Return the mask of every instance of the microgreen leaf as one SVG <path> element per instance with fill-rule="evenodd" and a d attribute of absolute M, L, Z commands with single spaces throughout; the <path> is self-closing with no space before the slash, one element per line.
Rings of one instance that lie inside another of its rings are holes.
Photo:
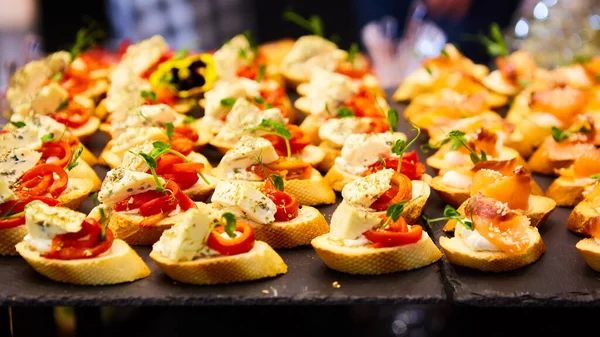
<path fill-rule="evenodd" d="M 348 51 L 348 55 L 347 59 L 350 64 L 354 67 L 354 63 L 359 53 L 359 48 L 357 43 L 352 43 Z"/>
<path fill-rule="evenodd" d="M 227 212 L 226 212 L 222 214 L 222 220 L 221 222 L 224 227 L 225 231 L 230 238 L 235 238 L 236 224 L 236 217 L 233 213 Z"/>
<path fill-rule="evenodd" d="M 146 163 L 149 167 L 155 181 L 157 185 L 156 190 L 157 191 L 163 193 L 166 191 L 165 187 L 164 187 L 159 178 L 155 170 L 157 166 L 156 159 L 152 156 L 148 154 L 142 152 L 138 152 L 137 155 L 141 157 Z M 137 153 L 135 153 L 130 151 L 131 153 L 135 154 Z"/>
<path fill-rule="evenodd" d="M 220 104 L 221 106 L 228 107 L 232 107 L 235 103 L 238 100 L 235 98 L 227 97 L 229 98 L 225 98 L 221 99 Z"/>
<path fill-rule="evenodd" d="M 175 128 L 174 124 L 171 122 L 166 122 L 165 124 L 166 130 L 166 134 L 169 140 L 169 142 L 172 142 Z"/>
<path fill-rule="evenodd" d="M 426 65 L 425 64 L 424 68 L 430 76 L 434 74 L 433 73 L 430 67 Z"/>
<path fill-rule="evenodd" d="M 255 57 L 258 55 L 258 46 L 254 37 L 251 31 L 249 30 L 245 30 L 243 33 L 243 35 L 246 39 L 248 42 L 249 46 Z"/>
<path fill-rule="evenodd" d="M 440 53 L 441 56 L 445 57 L 449 57 L 449 56 L 448 52 L 444 49 L 442 49 Z"/>
<path fill-rule="evenodd" d="M 170 146 L 168 143 L 161 141 L 154 141 L 152 144 L 153 148 L 161 150 L 164 150 L 170 148 Z"/>
<path fill-rule="evenodd" d="M 79 145 L 79 147 L 77 147 L 73 153 L 68 165 L 65 166 L 65 170 L 69 171 L 76 167 L 79 163 L 78 164 L 78 160 L 81 155 L 83 151 L 83 145 Z"/>
<path fill-rule="evenodd" d="M 450 148 L 452 151 L 456 151 L 462 147 L 466 148 L 470 153 L 470 158 L 473 163 L 476 164 L 482 161 L 487 161 L 487 156 L 484 151 L 480 151 L 481 155 L 482 156 L 478 155 L 476 151 L 469 146 L 464 132 L 458 130 L 454 130 L 449 133 L 447 138 L 452 142 Z"/>
<path fill-rule="evenodd" d="M 526 87 L 532 82 L 526 79 L 518 79 L 518 82 L 521 87 Z"/>
<path fill-rule="evenodd" d="M 387 120 L 389 125 L 389 129 L 392 134 L 395 130 L 396 126 L 397 126 L 399 117 L 398 116 L 398 112 L 394 109 L 389 109 L 387 115 Z"/>
<path fill-rule="evenodd" d="M 58 82 L 61 82 L 63 79 L 63 75 L 64 77 L 63 73 L 59 72 L 55 74 L 51 77 L 51 80 Z"/>
<path fill-rule="evenodd" d="M 408 143 L 406 143 L 406 141 L 399 139 L 394 143 L 391 150 L 393 154 L 395 154 L 399 157 L 397 169 L 397 172 L 401 172 L 402 160 L 403 155 L 415 141 L 419 138 L 420 134 L 421 131 L 419 127 L 413 124 L 412 123 L 412 128 L 417 132 L 416 136 Z"/>
<path fill-rule="evenodd" d="M 49 134 L 43 135 L 41 139 L 43 143 L 52 142 L 54 139 L 54 134 L 52 133 L 47 133 Z"/>
<path fill-rule="evenodd" d="M 98 206 L 100 203 L 98 199 L 98 196 L 99 192 L 97 191 L 93 193 L 90 196 L 92 200 L 92 202 L 94 206 Z"/>
<path fill-rule="evenodd" d="M 284 191 L 284 181 L 282 177 L 280 175 L 276 174 L 272 174 L 271 176 L 273 184 L 276 189 L 280 191 Z"/>
<path fill-rule="evenodd" d="M 508 56 L 508 50 L 505 42 L 502 35 L 499 25 L 496 23 L 492 23 L 490 26 L 490 31 L 489 36 L 482 35 L 469 35 L 465 36 L 467 39 L 478 42 L 486 48 L 487 52 L 490 56 Z"/>
<path fill-rule="evenodd" d="M 263 119 L 259 125 L 255 127 L 245 129 L 244 131 L 252 132 L 261 131 L 271 135 L 277 136 L 283 138 L 285 142 L 287 151 L 287 157 L 291 159 L 291 152 L 290 141 L 291 135 L 290 131 L 286 128 L 284 124 L 277 122 L 265 119 Z"/>
<path fill-rule="evenodd" d="M 594 180 L 600 179 L 600 173 L 597 173 L 590 176 L 591 179 L 596 179 Z"/>
<path fill-rule="evenodd" d="M 173 60 L 180 60 L 186 57 L 189 53 L 189 49 L 187 48 L 180 48 L 175 54 L 173 58 L 175 59 Z"/>
<path fill-rule="evenodd" d="M 69 100 L 68 99 L 64 99 L 66 100 L 62 101 L 56 109 L 56 113 L 57 112 L 61 111 L 67 108 L 69 104 Z"/>
<path fill-rule="evenodd" d="M 438 218 L 431 219 L 425 215 L 422 216 L 422 218 L 430 227 L 432 222 L 455 220 L 469 230 L 473 230 L 473 224 L 472 220 L 468 219 L 464 219 L 460 213 L 456 209 L 449 205 L 446 205 L 444 209 L 443 216 Z"/>
<path fill-rule="evenodd" d="M 551 130 L 552 135 L 553 139 L 557 142 L 561 142 L 568 138 L 568 136 L 567 132 L 564 132 L 558 128 L 554 126 L 553 126 Z"/>
<path fill-rule="evenodd" d="M 311 16 L 307 19 L 303 17 L 297 13 L 290 10 L 286 10 L 283 14 L 284 20 L 292 22 L 301 27 L 311 32 L 312 34 L 323 37 L 324 35 L 324 30 L 323 23 L 320 17 L 316 16 L 315 15 Z"/>
<path fill-rule="evenodd" d="M 256 78 L 256 82 L 261 82 L 264 78 L 266 70 L 266 66 L 264 64 L 260 64 L 258 71 L 257 77 Z"/>
<path fill-rule="evenodd" d="M 346 118 L 355 117 L 355 115 L 352 109 L 347 107 L 339 107 L 337 110 L 337 117 L 340 118 Z"/>
<path fill-rule="evenodd" d="M 140 92 L 140 96 L 145 99 L 148 100 L 149 100 L 153 103 L 157 103 L 157 99 L 156 95 L 153 91 L 143 90 Z"/>
<path fill-rule="evenodd" d="M 190 124 L 196 121 L 196 118 L 192 116 L 189 115 L 185 117 L 183 121 L 183 124 Z"/>
<path fill-rule="evenodd" d="M 90 23 L 89 27 L 80 29 L 76 34 L 75 44 L 71 47 L 70 51 L 71 59 L 73 60 L 81 53 L 93 47 L 97 42 L 97 40 L 102 39 L 105 35 L 101 29 L 97 27 L 95 23 Z"/>
<path fill-rule="evenodd" d="M 104 241 L 106 238 L 106 231 L 108 224 L 105 212 L 104 207 L 99 207 L 99 209 L 100 217 L 99 222 L 102 228 L 101 230 L 100 237 L 100 241 Z"/>
<path fill-rule="evenodd" d="M 26 123 L 22 121 L 9 121 L 9 123 L 17 128 L 22 128 L 26 126 Z"/>

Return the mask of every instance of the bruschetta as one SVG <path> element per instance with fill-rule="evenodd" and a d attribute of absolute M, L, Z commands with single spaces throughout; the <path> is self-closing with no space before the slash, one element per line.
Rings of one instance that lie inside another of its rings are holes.
<path fill-rule="evenodd" d="M 583 196 L 583 200 L 574 207 L 567 221 L 567 228 L 577 233 L 585 234 L 587 225 L 597 216 L 600 215 L 600 185 L 596 182 L 584 189 Z"/>
<path fill-rule="evenodd" d="M 216 219 L 208 206 L 204 205 L 197 209 L 193 209 L 185 213 L 184 217 L 171 228 L 165 231 L 157 242 L 153 246 L 150 256 L 163 272 L 176 281 L 191 284 L 203 285 L 220 284 L 248 281 L 271 277 L 287 273 L 287 266 L 279 255 L 266 243 L 255 239 L 253 227 L 244 221 L 236 218 L 232 213 L 227 213 Z"/>
<path fill-rule="evenodd" d="M 578 203 L 583 200 L 583 193 L 585 189 L 595 184 L 598 178 L 597 174 L 600 173 L 600 151 L 594 148 L 587 151 L 576 158 L 571 166 L 561 169 L 555 170 L 560 175 L 551 183 L 546 192 L 547 196 L 555 200 L 558 206 L 574 206 Z"/>
<path fill-rule="evenodd" d="M 32 202 L 26 207 L 25 212 L 27 234 L 22 242 L 16 244 L 16 250 L 37 272 L 50 279 L 59 282 L 81 285 L 106 285 L 130 282 L 146 277 L 150 274 L 150 270 L 136 252 L 124 242 L 114 238 L 112 231 L 103 224 L 106 219 L 92 217 L 66 208 L 49 206 L 42 202 Z M 96 212 L 102 214 L 102 210 Z"/>
<path fill-rule="evenodd" d="M 595 216 L 586 224 L 585 233 L 590 236 L 590 238 L 586 238 L 579 241 L 576 245 L 576 247 L 582 255 L 589 266 L 594 270 L 600 272 L 600 216 Z"/>
<path fill-rule="evenodd" d="M 497 93 L 508 96 L 514 96 L 520 92 L 522 88 L 527 86 L 536 78 L 537 68 L 535 61 L 528 53 L 518 50 L 507 56 L 497 57 L 495 63 L 498 68 L 482 79 L 482 83 L 490 90 Z"/>

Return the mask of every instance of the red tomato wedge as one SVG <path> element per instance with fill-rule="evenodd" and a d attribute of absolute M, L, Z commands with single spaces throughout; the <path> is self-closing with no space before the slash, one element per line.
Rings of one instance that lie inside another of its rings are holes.
<path fill-rule="evenodd" d="M 220 225 L 214 228 L 210 234 L 207 243 L 208 247 L 224 255 L 236 255 L 245 253 L 251 250 L 254 246 L 255 240 L 253 231 L 251 225 L 245 222 L 238 220 L 236 226 L 236 231 L 242 233 L 235 238 L 224 238 L 220 235 L 225 232 L 225 228 Z"/>

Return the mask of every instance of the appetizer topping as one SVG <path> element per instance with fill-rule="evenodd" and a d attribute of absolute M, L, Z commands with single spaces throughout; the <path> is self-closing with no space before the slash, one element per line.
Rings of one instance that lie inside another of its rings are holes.
<path fill-rule="evenodd" d="M 256 163 L 246 169 L 247 172 L 251 172 L 253 175 L 258 177 L 262 180 L 268 180 L 269 175 L 276 174 L 288 180 L 297 179 L 302 180 L 311 178 L 313 170 L 312 166 L 300 159 L 296 159 L 280 158 L 272 163 L 265 164 L 260 156 L 255 157 Z"/>
<path fill-rule="evenodd" d="M 234 37 L 223 45 L 220 49 L 215 52 L 213 56 L 217 73 L 220 78 L 229 79 L 227 80 L 236 78 L 239 69 L 249 65 L 251 60 L 253 60 L 257 57 L 256 52 L 252 47 L 249 40 L 246 36 L 240 34 Z"/>
<path fill-rule="evenodd" d="M 463 226 L 456 226 L 455 231 L 455 237 L 461 238 L 464 242 L 471 250 L 476 251 L 480 251 L 501 252 L 502 250 L 493 244 L 476 230 L 474 229 L 468 229 Z"/>
<path fill-rule="evenodd" d="M 261 122 L 262 128 L 269 127 L 274 131 L 262 135 L 262 137 L 270 141 L 279 156 L 288 156 L 300 154 L 307 146 L 311 144 L 311 140 L 310 136 L 304 133 L 299 126 L 291 124 L 284 125 L 276 123 L 265 123 L 266 119 Z M 264 124 L 268 125 L 263 126 Z"/>
<path fill-rule="evenodd" d="M 536 66 L 535 60 L 528 54 L 522 51 L 517 51 L 506 57 L 497 57 L 495 61 L 497 67 L 503 78 L 510 83 L 514 85 L 519 85 L 523 86 L 533 80 L 535 76 Z"/>
<path fill-rule="evenodd" d="M 242 216 L 260 224 L 268 224 L 276 221 L 275 216 L 277 212 L 277 206 L 274 201 L 262 192 L 255 188 L 251 184 L 241 181 L 234 181 L 230 182 L 225 181 L 218 183 L 210 201 L 215 204 Z"/>
<path fill-rule="evenodd" d="M 396 212 L 397 216 L 388 215 L 382 216 L 383 225 L 379 226 L 367 231 L 363 234 L 369 241 L 373 243 L 372 248 L 395 247 L 415 243 L 422 239 L 423 233 L 422 226 L 416 225 L 408 226 L 404 218 L 400 216 L 401 212 Z"/>
<path fill-rule="evenodd" d="M 54 82 L 52 82 L 47 85 L 43 86 L 39 92 L 39 94 L 35 97 L 31 103 L 31 109 L 38 114 L 47 115 L 51 114 L 57 111 L 64 103 L 62 103 L 69 99 L 69 95 L 67 91 L 58 84 Z"/>
<path fill-rule="evenodd" d="M 306 97 L 310 99 L 310 104 L 308 111 L 313 114 L 329 113 L 327 110 L 333 109 L 334 110 L 345 102 L 349 101 L 353 97 L 357 91 L 356 86 L 349 77 L 320 69 L 315 69 L 312 73 L 311 79 L 307 86 Z"/>
<path fill-rule="evenodd" d="M 152 175 L 147 173 L 131 171 L 123 168 L 117 168 L 108 172 L 100 190 L 98 194 L 98 200 L 109 207 L 113 206 L 117 203 L 128 198 L 128 197 L 148 191 L 155 190 L 157 187 L 156 181 Z M 164 180 L 159 178 L 160 183 L 164 185 Z"/>
<path fill-rule="evenodd" d="M 39 138 L 41 138 L 45 135 L 52 134 L 56 136 L 60 136 L 66 133 L 66 126 L 56 121 L 50 117 L 42 115 L 31 113 L 29 115 L 23 116 L 15 114 L 11 117 L 11 123 L 24 123 L 23 127 L 17 129 L 26 129 L 35 130 Z M 15 129 L 11 126 L 9 126 L 10 129 Z"/>
<path fill-rule="evenodd" d="M 56 198 L 67 188 L 68 180 L 68 175 L 62 167 L 54 164 L 40 164 L 25 172 L 16 184 L 15 191 L 22 194 L 33 196 L 44 196 L 49 193 L 52 197 Z"/>
<path fill-rule="evenodd" d="M 42 144 L 41 137 L 44 135 L 38 135 L 37 130 L 26 126 L 13 130 L 9 129 L 4 129 L 0 134 L 0 148 L 10 149 L 13 148 L 24 147 L 32 149 L 38 149 Z"/>
<path fill-rule="evenodd" d="M 21 225 L 26 223 L 24 208 L 31 202 L 38 200 L 50 206 L 55 206 L 59 205 L 59 201 L 51 197 L 37 196 L 31 196 L 19 193 L 19 195 L 12 194 L 12 199 L 0 203 L 0 229 L 12 228 Z M 7 191 L 3 191 L 4 197 L 10 197 Z M 0 179 L 0 189 L 2 184 Z M 7 190 L 11 193 L 13 191 Z"/>
<path fill-rule="evenodd" d="M 11 190 L 9 185 L 5 180 L 1 179 L 0 180 L 0 204 L 4 204 L 8 201 L 15 199 L 15 195 L 12 190 Z"/>
<path fill-rule="evenodd" d="M 372 123 L 380 119 L 362 118 L 332 118 L 324 122 L 319 129 L 319 137 L 324 141 L 326 141 L 340 148 L 343 146 L 346 140 L 351 134 L 368 133 L 372 132 L 375 133 L 382 133 L 387 131 L 387 123 L 385 123 L 383 127 L 376 127 L 374 131 Z"/>
<path fill-rule="evenodd" d="M 209 235 L 207 242 L 208 247 L 215 250 L 224 255 L 236 255 L 245 253 L 251 250 L 254 246 L 255 240 L 252 226 L 246 222 L 237 220 L 234 214 L 225 212 L 222 216 L 221 220 L 214 223 L 215 226 Z"/>
<path fill-rule="evenodd" d="M 155 36 L 128 47 L 122 58 L 120 63 L 114 69 L 110 76 L 112 85 L 125 86 L 127 81 L 133 76 L 139 77 L 156 65 L 160 61 L 162 57 L 169 49 L 168 45 L 162 36 L 156 35 Z"/>
<path fill-rule="evenodd" d="M 342 193 L 344 200 L 355 207 L 370 208 L 379 211 L 386 210 L 391 204 L 395 204 L 401 201 L 410 199 L 412 195 L 412 183 L 408 177 L 391 169 L 386 169 L 354 181 L 348 184 L 343 188 Z"/>
<path fill-rule="evenodd" d="M 342 60 L 347 57 L 346 52 L 339 50 L 337 46 L 332 42 L 325 39 L 319 36 L 311 35 L 307 36 L 303 36 L 296 40 L 292 48 L 282 61 L 281 65 L 282 69 L 285 69 L 297 77 L 309 80 L 311 73 L 315 69 L 322 69 L 328 71 L 333 71 Z"/>
<path fill-rule="evenodd" d="M 220 163 L 220 167 L 228 178 L 233 178 L 237 175 L 246 176 L 244 173 L 248 167 L 256 164 L 256 158 L 260 157 L 263 164 L 268 164 L 277 161 L 279 157 L 274 147 L 267 139 L 254 137 L 245 136 L 230 150 L 224 155 Z"/>
<path fill-rule="evenodd" d="M 251 129 L 260 125 L 263 120 L 267 120 L 275 123 L 285 124 L 285 121 L 279 109 L 270 109 L 262 111 L 244 98 L 238 98 L 235 102 L 231 110 L 228 114 L 224 125 L 216 136 L 225 140 L 233 141 L 237 139 L 248 132 L 247 130 Z"/>
<path fill-rule="evenodd" d="M 211 225 L 214 220 L 210 217 L 206 205 L 195 209 L 191 209 L 183 214 L 181 218 L 169 229 L 163 232 L 162 236 L 153 246 L 153 250 L 158 252 L 166 258 L 172 261 L 190 261 L 196 258 L 217 255 L 219 253 L 206 247 L 206 241 L 211 229 Z"/>
<path fill-rule="evenodd" d="M 600 150 L 595 149 L 583 154 L 576 159 L 573 165 L 573 173 L 576 178 L 587 178 L 600 173 Z"/>
<path fill-rule="evenodd" d="M 124 119 L 120 118 L 113 118 L 111 121 L 111 135 L 117 136 L 130 128 L 137 128 L 155 126 L 157 125 L 162 126 L 168 123 L 181 124 L 183 117 L 166 104 L 158 104 L 156 105 L 145 105 L 129 110 Z"/>
<path fill-rule="evenodd" d="M 470 194 L 473 196 L 479 193 L 486 196 L 507 204 L 510 209 L 529 210 L 529 198 L 531 194 L 531 173 L 521 166 L 515 169 L 513 174 L 509 176 L 504 176 L 500 173 L 496 171 L 484 169 L 475 173 L 470 189 Z"/>
<path fill-rule="evenodd" d="M 507 254 L 516 255 L 522 254 L 530 245 L 530 238 L 527 231 L 530 224 L 529 218 L 516 211 L 510 209 L 507 204 L 492 198 L 486 197 L 479 193 L 470 198 L 464 210 L 469 216 L 477 232 L 495 246 Z"/>
<path fill-rule="evenodd" d="M 351 110 L 354 116 L 358 117 L 362 117 L 385 118 L 386 116 L 385 112 L 381 108 L 378 96 L 374 94 L 368 89 L 364 87 L 360 87 L 358 91 L 352 97 L 343 104 L 343 106 Z"/>
<path fill-rule="evenodd" d="M 560 120 L 564 124 L 569 125 L 577 115 L 582 112 L 587 102 L 587 96 L 583 91 L 567 86 L 557 86 L 555 88 L 543 91 L 538 91 L 532 94 L 530 100 L 530 107 L 533 112 L 545 112 L 550 113 Z"/>
<path fill-rule="evenodd" d="M 275 203 L 277 210 L 274 216 L 276 221 L 289 221 L 294 219 L 298 216 L 299 210 L 299 204 L 298 200 L 295 196 L 284 191 L 284 186 L 283 178 L 273 173 L 260 191 Z"/>
<path fill-rule="evenodd" d="M 96 257 L 110 250 L 114 241 L 114 235 L 111 229 L 107 228 L 105 224 L 100 224 L 95 218 L 86 218 L 81 225 L 81 230 L 75 232 L 71 232 L 56 235 L 52 240 L 50 251 L 41 256 L 51 259 L 70 260 L 92 258 Z"/>
<path fill-rule="evenodd" d="M 65 104 L 57 109 L 54 113 L 50 115 L 53 119 L 62 124 L 68 127 L 73 128 L 77 128 L 81 127 L 86 124 L 89 120 L 92 114 L 92 108 L 84 106 L 74 101 L 68 100 L 70 101 L 65 101 Z"/>
<path fill-rule="evenodd" d="M 353 240 L 357 239 L 360 237 L 367 231 L 371 229 L 376 225 L 380 223 L 381 219 L 378 215 L 368 211 L 354 207 L 345 200 L 341 202 L 332 215 L 331 219 L 329 237 L 332 241 Z"/>
<path fill-rule="evenodd" d="M 222 104 L 222 100 L 230 98 L 235 99 L 246 97 L 254 97 L 260 95 L 260 84 L 254 81 L 242 78 L 242 79 L 227 81 L 220 81 L 216 82 L 213 88 L 205 93 L 205 99 L 206 103 L 205 108 L 205 118 L 216 120 L 223 120 L 233 105 L 226 104 Z"/>
<path fill-rule="evenodd" d="M 442 182 L 444 185 L 459 189 L 468 189 L 472 182 L 472 175 L 468 174 L 457 169 L 458 170 L 452 170 L 445 172 L 442 176 Z"/>
<path fill-rule="evenodd" d="M 56 207 L 48 205 L 44 202 L 36 201 L 28 204 L 25 210 L 26 226 L 29 234 L 24 238 L 30 246 L 41 253 L 47 253 L 51 251 L 52 241 L 55 236 L 67 233 L 78 233 L 82 228 L 82 223 L 87 218 L 85 214 L 62 207 Z"/>
<path fill-rule="evenodd" d="M 138 145 L 151 141 L 168 141 L 168 137 L 163 130 L 157 127 L 142 127 L 140 128 L 130 128 L 126 130 L 115 139 L 111 141 L 112 146 L 109 151 L 116 154 L 122 154 L 126 151 Z"/>
<path fill-rule="evenodd" d="M 380 134 L 352 134 L 347 137 L 342 148 L 340 157 L 336 158 L 335 164 L 344 170 L 349 173 L 359 175 L 365 172 L 370 166 L 379 162 L 381 158 L 391 157 L 392 145 L 400 138 L 405 136 L 399 133 L 394 134 L 386 133 Z M 388 167 L 393 169 L 393 166 Z"/>
<path fill-rule="evenodd" d="M 23 174 L 33 168 L 38 163 L 43 154 L 28 148 L 15 148 L 13 149 L 0 149 L 0 178 L 6 181 L 10 186 L 14 185 Z"/>

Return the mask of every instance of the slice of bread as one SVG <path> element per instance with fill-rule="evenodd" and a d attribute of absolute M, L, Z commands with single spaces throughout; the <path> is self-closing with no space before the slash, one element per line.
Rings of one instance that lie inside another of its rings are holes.
<path fill-rule="evenodd" d="M 581 239 L 576 245 L 576 248 L 580 251 L 588 265 L 594 270 L 600 272 L 600 245 L 592 238 Z"/>
<path fill-rule="evenodd" d="M 571 179 L 566 178 L 561 176 L 554 180 L 548 188 L 545 195 L 555 200 L 558 206 L 574 206 L 583 200 L 583 193 L 586 187 L 594 183 L 592 182 L 578 183 Z"/>
<path fill-rule="evenodd" d="M 352 274 L 376 275 L 409 270 L 420 268 L 431 264 L 439 260 L 443 255 L 424 230 L 421 240 L 413 244 L 387 248 L 374 248 L 362 246 L 358 247 L 349 247 L 341 246 L 329 240 L 327 233 L 314 239 L 311 243 L 313 247 L 326 266 L 332 269 L 342 272 Z"/>
<path fill-rule="evenodd" d="M 3 229 L 0 229 L 0 256 L 10 256 L 19 255 L 15 248 L 15 245 L 22 241 L 23 239 L 28 233 L 27 229 L 25 225 L 20 225 L 15 227 Z"/>
<path fill-rule="evenodd" d="M 584 200 L 575 206 L 569 217 L 567 221 L 567 227 L 568 229 L 577 233 L 586 234 L 586 228 L 589 221 L 595 217 L 600 216 L 600 212 L 596 208 L 593 203 Z"/>
<path fill-rule="evenodd" d="M 288 267 L 280 256 L 267 244 L 260 241 L 256 241 L 254 247 L 249 252 L 237 255 L 200 258 L 192 261 L 180 262 L 174 262 L 164 258 L 159 252 L 151 251 L 150 256 L 164 273 L 174 280 L 184 283 L 201 285 L 222 284 L 255 280 L 270 277 L 274 277 L 278 275 L 287 273 Z"/>
<path fill-rule="evenodd" d="M 55 281 L 80 285 L 106 285 L 130 282 L 146 277 L 150 274 L 150 270 L 136 252 L 123 241 L 115 239 L 111 248 L 109 251 L 97 257 L 88 259 L 68 260 L 48 259 L 40 256 L 38 252 L 30 249 L 26 242 L 21 242 L 17 244 L 16 249 L 21 256 L 39 273 Z"/>
<path fill-rule="evenodd" d="M 450 263 L 486 272 L 500 272 L 514 270 L 530 264 L 538 260 L 546 250 L 545 246 L 539 233 L 537 228 L 528 227 L 528 232 L 531 244 L 525 252 L 520 255 L 512 255 L 502 252 L 475 251 L 469 248 L 461 238 L 453 237 L 454 238 L 441 237 L 439 242 L 446 257 Z"/>
<path fill-rule="evenodd" d="M 529 209 L 525 211 L 525 215 L 529 218 L 530 222 L 530 226 L 537 227 L 543 223 L 549 216 L 553 212 L 556 207 L 556 202 L 550 198 L 542 196 L 536 195 L 530 195 L 530 205 Z M 443 230 L 447 232 L 453 232 L 457 224 L 456 220 L 449 220 L 444 227 Z M 466 204 L 468 199 L 457 209 L 462 215 Z"/>
<path fill-rule="evenodd" d="M 89 179 L 70 178 L 66 190 L 58 196 L 58 200 L 66 207 L 75 210 L 77 210 L 79 207 L 88 196 L 95 191 L 93 182 Z"/>
<path fill-rule="evenodd" d="M 66 171 L 70 179 L 75 178 L 89 180 L 93 185 L 93 191 L 91 192 L 99 191 L 101 187 L 102 182 L 101 180 L 91 166 L 83 160 L 79 159 L 78 163 L 79 164 L 69 171 Z"/>
<path fill-rule="evenodd" d="M 570 167 L 573 164 L 574 160 L 553 160 L 548 157 L 548 153 L 544 145 L 535 150 L 528 161 L 529 169 L 533 172 L 542 174 L 547 175 L 557 175 L 556 170 L 558 169 Z"/>
<path fill-rule="evenodd" d="M 88 120 L 88 122 L 80 127 L 76 128 L 69 128 L 69 132 L 74 136 L 78 138 L 82 142 L 87 141 L 96 131 L 99 127 L 100 123 L 100 118 L 93 116 Z"/>
<path fill-rule="evenodd" d="M 325 118 L 323 116 L 315 115 L 307 115 L 299 126 L 302 131 L 306 134 L 310 136 L 313 145 L 320 145 L 322 142 L 318 134 L 319 129 L 321 125 L 325 122 Z"/>
<path fill-rule="evenodd" d="M 183 192 L 194 201 L 203 201 L 207 200 L 214 190 L 217 184 L 220 180 L 214 177 L 204 173 L 204 177 L 211 183 L 208 186 L 200 177 L 196 184 L 185 190 Z"/>
<path fill-rule="evenodd" d="M 308 206 L 302 206 L 297 217 L 291 221 L 283 222 L 277 222 L 270 224 L 263 225 L 247 220 L 252 226 L 256 240 L 264 241 L 272 247 L 276 249 L 283 248 L 291 248 L 310 244 L 312 239 L 318 236 L 329 232 L 329 226 L 323 215 L 315 208 Z"/>
<path fill-rule="evenodd" d="M 470 196 L 469 189 L 458 188 L 453 186 L 450 186 L 444 183 L 442 176 L 437 176 L 432 179 L 430 186 L 433 190 L 437 192 L 442 199 L 447 203 L 456 208 L 463 204 Z"/>
<path fill-rule="evenodd" d="M 443 154 L 439 151 L 434 154 L 425 160 L 428 165 L 437 172 L 441 169 L 450 170 L 454 167 L 472 167 L 472 164 L 470 160 L 465 164 L 461 165 L 453 165 L 447 162 L 444 158 L 445 151 Z M 511 148 L 505 146 L 500 150 L 501 158 L 507 159 L 516 158 L 516 165 L 526 167 L 524 168 L 529 169 L 528 163 L 523 158 L 517 151 Z"/>
<path fill-rule="evenodd" d="M 84 161 L 90 166 L 96 165 L 98 161 L 98 158 L 85 146 L 83 146 L 83 150 L 81 154 L 80 158 Z"/>

